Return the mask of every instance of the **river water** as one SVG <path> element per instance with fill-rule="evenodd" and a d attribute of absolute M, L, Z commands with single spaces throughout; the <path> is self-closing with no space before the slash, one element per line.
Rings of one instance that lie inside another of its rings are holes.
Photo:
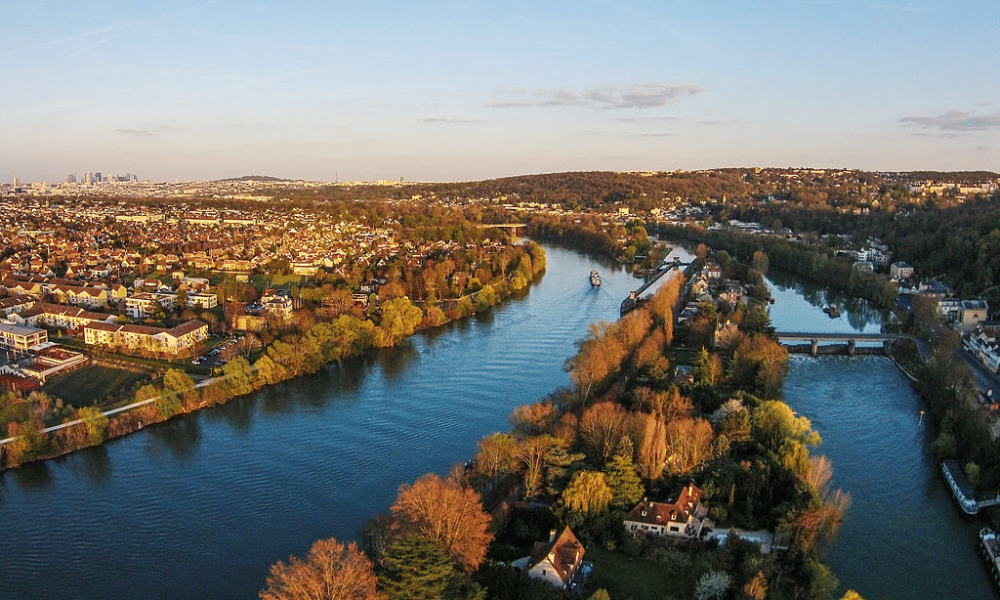
<path fill-rule="evenodd" d="M 511 300 L 486 314 L 413 337 L 401 346 L 334 366 L 316 376 L 292 381 L 67 457 L 0 474 L 0 600 L 178 599 L 250 599 L 261 589 L 270 563 L 305 552 L 316 538 L 354 539 L 367 518 L 388 509 L 399 487 L 430 471 L 443 473 L 454 463 L 471 457 L 481 436 L 508 429 L 507 416 L 519 404 L 536 401 L 569 381 L 563 365 L 592 322 L 617 320 L 620 301 L 639 283 L 618 266 L 547 245 L 548 271 L 524 297 Z M 855 502 L 828 560 L 843 583 L 868 598 L 986 598 L 993 592 L 974 551 L 975 525 L 959 519 L 925 449 L 932 434 L 918 416 L 919 401 L 888 359 L 794 358 L 785 393 L 789 404 L 812 421 L 826 442 L 819 450 L 833 459 L 836 485 L 850 491 Z M 864 307 L 832 321 L 820 310 L 827 297 L 772 274 L 772 318 L 779 329 L 814 330 L 819 327 L 878 328 L 878 313 Z M 602 287 L 591 288 L 586 277 L 593 267 L 601 271 Z"/>
<path fill-rule="evenodd" d="M 979 523 L 962 517 L 941 477 L 930 446 L 936 434 L 927 417 L 921 418 L 922 400 L 914 393 L 906 376 L 887 358 L 874 356 L 813 358 L 806 355 L 793 355 L 784 389 L 785 401 L 801 416 L 808 417 L 824 441 L 813 453 L 829 456 L 834 468 L 833 485 L 850 493 L 853 501 L 835 543 L 827 552 L 827 562 L 841 582 L 840 593 L 852 588 L 868 600 L 994 599 L 994 588 L 977 551 Z M 781 272 L 769 274 L 768 283 L 777 301 L 771 311 L 772 324 L 780 331 L 851 332 L 878 332 L 884 319 L 878 310 L 864 300 L 851 300 L 832 291 L 801 283 Z M 845 313 L 831 320 L 821 308 L 835 302 Z"/>

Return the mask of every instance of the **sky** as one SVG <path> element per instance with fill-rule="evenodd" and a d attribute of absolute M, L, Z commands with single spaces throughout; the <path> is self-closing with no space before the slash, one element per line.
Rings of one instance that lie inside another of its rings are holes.
<path fill-rule="evenodd" d="M 675 0 L 391 1 L 211 0 L 205 1 L 5 0 L 0 23 L 0 182 L 63 181 L 69 173 L 133 174 L 148 181 L 198 181 L 253 175 L 320 181 L 470 181 L 524 174 L 590 170 L 659 171 L 736 167 L 803 167 L 878 170 L 1000 170 L 1000 0 Z"/>

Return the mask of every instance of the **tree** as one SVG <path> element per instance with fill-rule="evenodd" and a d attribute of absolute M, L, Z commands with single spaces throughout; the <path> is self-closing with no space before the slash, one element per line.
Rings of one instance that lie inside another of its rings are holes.
<path fill-rule="evenodd" d="M 699 355 L 698 361 L 693 370 L 692 375 L 699 381 L 704 382 L 711 386 L 713 386 L 717 384 L 723 372 L 723 366 L 721 360 L 717 354 L 711 353 L 703 346 Z"/>
<path fill-rule="evenodd" d="M 766 600 L 768 586 L 766 578 L 761 570 L 743 586 L 743 593 L 746 598 L 750 600 Z"/>
<path fill-rule="evenodd" d="M 780 451 L 783 444 L 790 442 L 816 446 L 821 442 L 819 434 L 812 430 L 810 421 L 805 417 L 796 417 L 788 405 L 781 401 L 774 400 L 764 402 L 752 412 L 753 436 L 766 448 L 776 453 Z"/>
<path fill-rule="evenodd" d="M 636 471 L 636 467 L 629 454 L 620 453 L 613 457 L 604 468 L 605 481 L 613 493 L 612 507 L 620 509 L 629 509 L 641 500 L 645 492 L 641 479 Z"/>
<path fill-rule="evenodd" d="M 242 357 L 238 358 L 226 364 L 223 368 L 223 375 L 226 391 L 232 397 L 251 393 L 253 390 L 254 375 L 251 366 L 246 359 Z"/>
<path fill-rule="evenodd" d="M 385 593 L 387 600 L 482 600 L 485 596 L 484 591 L 476 584 L 470 581 L 456 569 L 447 552 L 437 543 L 417 535 L 409 535 L 392 544 L 385 556 L 386 567 L 380 571 L 379 589 Z"/>
<path fill-rule="evenodd" d="M 259 594 L 260 600 L 380 600 L 385 597 L 376 590 L 377 581 L 370 561 L 352 542 L 347 546 L 333 538 L 315 541 L 305 560 L 292 556 L 287 564 L 280 561 L 271 566 L 265 588 Z"/>
<path fill-rule="evenodd" d="M 83 422 L 81 425 L 85 430 L 88 445 L 97 445 L 104 441 L 109 420 L 100 409 L 94 406 L 82 407 L 78 412 L 78 416 Z"/>
<path fill-rule="evenodd" d="M 727 594 L 732 582 L 731 576 L 727 573 L 720 571 L 709 571 L 701 576 L 698 580 L 695 589 L 694 599 L 699 600 L 720 600 Z"/>
<path fill-rule="evenodd" d="M 421 310 L 413 305 L 407 297 L 400 297 L 391 299 L 382 303 L 380 308 L 381 312 L 380 323 L 375 333 L 375 345 L 379 347 L 386 347 L 393 346 L 407 336 L 412 334 L 423 318 L 423 314 Z"/>
<path fill-rule="evenodd" d="M 667 455 L 665 434 L 663 421 L 653 415 L 644 414 L 640 417 L 641 421 L 642 431 L 637 463 L 641 476 L 650 481 L 657 481 L 662 475 Z"/>
<path fill-rule="evenodd" d="M 450 477 L 446 479 L 432 473 L 423 476 L 411 486 L 403 485 L 395 502 L 391 509 L 404 531 L 411 531 L 439 544 L 467 573 L 475 570 L 485 557 L 487 548 L 493 537 L 489 531 L 490 517 L 484 512 L 479 494 Z"/>
<path fill-rule="evenodd" d="M 189 407 L 196 405 L 199 400 L 199 394 L 192 379 L 185 372 L 178 369 L 169 369 L 165 375 L 163 382 L 165 390 L 173 393 L 183 400 L 183 404 Z"/>
<path fill-rule="evenodd" d="M 474 462 L 476 472 L 485 477 L 491 479 L 514 472 L 515 463 L 515 452 L 517 443 L 511 434 L 497 433 L 479 440 L 478 449 Z"/>
<path fill-rule="evenodd" d="M 579 431 L 584 442 L 601 457 L 602 462 L 606 461 L 617 449 L 625 433 L 626 418 L 627 414 L 624 408 L 618 403 L 608 401 L 595 404 L 584 411 L 579 423 Z"/>
<path fill-rule="evenodd" d="M 603 472 L 593 471 L 581 471 L 574 474 L 569 484 L 562 494 L 562 499 L 565 506 L 576 512 L 592 514 L 603 512 L 611 503 L 614 498 L 614 491 L 608 486 Z"/>

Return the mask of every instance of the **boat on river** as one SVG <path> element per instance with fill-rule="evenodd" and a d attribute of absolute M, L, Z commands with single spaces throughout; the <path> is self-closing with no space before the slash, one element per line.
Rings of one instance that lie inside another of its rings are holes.
<path fill-rule="evenodd" d="M 601 284 L 601 280 L 597 270 L 592 270 L 589 277 L 591 285 L 594 287 L 599 287 Z"/>
<path fill-rule="evenodd" d="M 987 562 L 990 573 L 996 585 L 1000 588 L 1000 539 L 998 539 L 997 533 L 989 527 L 985 527 L 979 531 L 980 549 L 983 556 Z"/>
<path fill-rule="evenodd" d="M 966 479 L 962 470 L 957 461 L 951 459 L 947 459 L 941 462 L 941 469 L 942 475 L 948 484 L 953 496 L 963 513 L 969 516 L 974 516 L 980 511 L 980 504 L 975 500 L 974 491 Z"/>

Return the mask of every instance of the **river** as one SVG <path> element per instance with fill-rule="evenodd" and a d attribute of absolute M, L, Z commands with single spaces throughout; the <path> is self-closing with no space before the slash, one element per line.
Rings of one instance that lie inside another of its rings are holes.
<path fill-rule="evenodd" d="M 872 356 L 849 358 L 840 355 L 817 358 L 793 354 L 784 389 L 785 401 L 801 416 L 808 417 L 824 441 L 813 453 L 829 456 L 834 468 L 833 485 L 850 493 L 853 501 L 835 543 L 827 552 L 827 562 L 841 582 L 840 593 L 852 588 L 868 600 L 954 600 L 994 598 L 994 588 L 977 550 L 979 523 L 962 517 L 939 473 L 937 461 L 930 449 L 936 433 L 928 417 L 920 417 L 925 406 L 904 375 L 888 358 Z M 835 291 L 799 282 L 784 272 L 769 273 L 768 284 L 777 300 L 771 311 L 772 323 L 778 330 L 828 332 L 878 332 L 885 317 L 867 301 L 846 298 Z M 833 320 L 822 312 L 823 305 L 836 302 L 844 314 Z"/>
<path fill-rule="evenodd" d="M 245 599 L 257 597 L 271 563 L 307 551 L 311 542 L 322 537 L 355 538 L 366 519 L 389 508 L 399 485 L 471 457 L 481 436 L 508 429 L 507 416 L 518 404 L 536 401 L 569 381 L 563 365 L 592 321 L 617 319 L 620 300 L 639 283 L 617 265 L 547 245 L 548 270 L 527 294 L 479 316 L 412 337 L 401 346 L 333 366 L 317 376 L 300 379 L 61 458 L 0 474 L 0 600 L 177 599 Z M 918 417 L 919 401 L 890 361 L 879 358 L 795 358 L 786 387 L 787 402 L 812 421 L 826 442 L 819 449 L 833 459 L 836 485 L 849 491 L 855 500 L 839 538 L 827 556 L 843 584 L 871 599 L 986 598 L 992 591 L 974 548 L 974 524 L 959 519 L 926 451 L 931 434 Z M 808 330 L 817 327 L 877 327 L 878 312 L 865 308 L 832 321 L 822 312 L 817 293 L 771 274 L 776 303 L 770 310 L 776 326 Z M 593 267 L 601 271 L 602 287 L 591 288 L 586 276 Z"/>

